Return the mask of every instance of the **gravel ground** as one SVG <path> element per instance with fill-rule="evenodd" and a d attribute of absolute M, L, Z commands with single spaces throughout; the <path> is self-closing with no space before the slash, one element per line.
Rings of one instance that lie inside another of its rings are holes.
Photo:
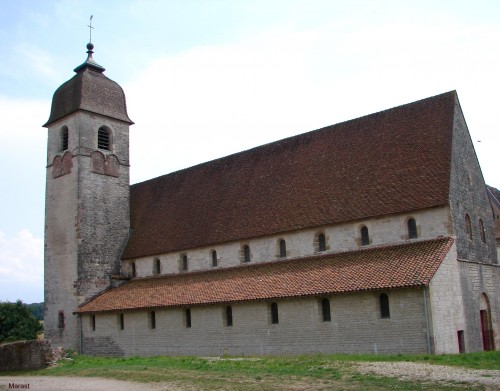
<path fill-rule="evenodd" d="M 496 389 L 500 390 L 500 370 L 477 370 L 448 366 L 434 365 L 422 363 L 404 362 L 367 362 L 363 363 L 355 363 L 355 365 L 360 372 L 366 374 L 373 373 L 379 375 L 396 377 L 402 380 L 439 381 L 450 383 L 453 382 L 461 382 L 486 385 L 491 390 Z"/>

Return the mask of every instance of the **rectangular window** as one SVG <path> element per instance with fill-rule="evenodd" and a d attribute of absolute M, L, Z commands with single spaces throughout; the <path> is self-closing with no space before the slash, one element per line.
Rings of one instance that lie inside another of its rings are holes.
<path fill-rule="evenodd" d="M 124 330 L 124 314 L 122 313 L 120 313 L 118 317 L 118 322 L 119 328 L 120 330 Z"/>
<path fill-rule="evenodd" d="M 272 303 L 270 308 L 271 314 L 271 323 L 274 324 L 278 324 L 279 322 L 278 305 L 275 301 L 274 303 Z"/>
<path fill-rule="evenodd" d="M 181 271 L 188 271 L 188 259 L 187 255 L 182 255 L 181 262 Z"/>
<path fill-rule="evenodd" d="M 92 331 L 95 331 L 96 329 L 96 315 L 91 315 L 91 327 Z"/>
<path fill-rule="evenodd" d="M 151 311 L 149 315 L 149 323 L 150 329 L 155 329 L 156 327 L 156 320 L 155 311 Z"/>
<path fill-rule="evenodd" d="M 231 306 L 227 306 L 225 310 L 225 325 L 229 327 L 233 325 L 233 319 L 232 308 Z"/>
<path fill-rule="evenodd" d="M 465 353 L 465 346 L 464 331 L 462 330 L 458 330 L 457 333 L 458 339 L 459 353 Z"/>
<path fill-rule="evenodd" d="M 191 328 L 191 311 L 189 308 L 185 310 L 185 324 L 187 328 Z"/>

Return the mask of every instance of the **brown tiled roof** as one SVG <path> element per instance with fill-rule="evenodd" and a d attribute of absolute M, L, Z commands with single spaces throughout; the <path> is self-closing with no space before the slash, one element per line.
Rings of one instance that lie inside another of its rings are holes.
<path fill-rule="evenodd" d="M 133 185 L 131 189 L 131 226 L 133 230 L 122 259 L 128 259 L 165 253 L 300 229 L 442 205 L 448 202 L 453 117 L 456 92 L 449 92 L 440 95 L 279 141 Z"/>
<path fill-rule="evenodd" d="M 77 312 L 96 312 L 161 307 L 200 305 L 283 298 L 383 289 L 427 286 L 453 243 L 452 238 L 442 238 L 434 240 L 413 242 L 391 246 L 377 247 L 342 253 L 329 254 L 221 269 L 136 279 L 119 287 L 105 292 L 79 308 Z"/>

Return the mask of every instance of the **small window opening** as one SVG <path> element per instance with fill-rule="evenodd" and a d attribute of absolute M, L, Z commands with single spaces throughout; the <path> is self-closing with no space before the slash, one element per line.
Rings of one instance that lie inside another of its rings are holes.
<path fill-rule="evenodd" d="M 244 258 L 244 262 L 246 263 L 250 262 L 250 249 L 248 245 L 245 245 L 243 248 Z"/>
<path fill-rule="evenodd" d="M 135 262 L 132 262 L 131 265 L 131 274 L 132 278 L 135 278 L 137 274 L 136 273 L 136 266 Z"/>
<path fill-rule="evenodd" d="M 330 322 L 331 320 L 330 302 L 329 301 L 327 298 L 323 298 L 321 302 L 322 314 L 322 320 L 325 322 Z"/>
<path fill-rule="evenodd" d="M 101 127 L 98 131 L 98 149 L 106 150 L 110 150 L 110 132 L 107 128 Z"/>
<path fill-rule="evenodd" d="M 125 314 L 121 313 L 119 315 L 119 326 L 120 330 L 124 330 L 124 315 Z"/>
<path fill-rule="evenodd" d="M 149 315 L 150 327 L 151 329 L 155 329 L 156 327 L 156 318 L 155 311 L 151 311 Z"/>
<path fill-rule="evenodd" d="M 212 267 L 216 267 L 218 266 L 217 253 L 214 249 L 211 253 L 212 265 Z"/>
<path fill-rule="evenodd" d="M 279 242 L 280 257 L 282 258 L 286 257 L 286 243 L 284 239 L 281 239 Z"/>
<path fill-rule="evenodd" d="M 486 233 L 482 219 L 479 219 L 479 225 L 481 241 L 484 243 L 486 243 Z"/>
<path fill-rule="evenodd" d="M 63 329 L 65 328 L 65 320 L 64 313 L 63 311 L 59 311 L 58 314 L 58 328 L 62 330 Z"/>
<path fill-rule="evenodd" d="M 225 310 L 225 321 L 227 327 L 233 326 L 233 319 L 232 308 L 231 306 L 227 306 Z"/>
<path fill-rule="evenodd" d="M 189 308 L 185 310 L 185 323 L 187 328 L 191 328 L 191 311 Z"/>
<path fill-rule="evenodd" d="M 390 318 L 390 314 L 389 299 L 387 294 L 383 293 L 379 296 L 380 312 L 381 319 L 382 318 Z"/>
<path fill-rule="evenodd" d="M 156 258 L 158 259 L 155 259 L 154 268 L 154 274 L 161 274 L 161 263 L 160 259 Z"/>
<path fill-rule="evenodd" d="M 273 324 L 277 324 L 279 323 L 278 304 L 275 302 L 274 301 L 271 305 L 270 310 L 271 308 L 271 323 Z"/>
<path fill-rule="evenodd" d="M 60 144 L 60 151 L 64 151 L 68 149 L 69 145 L 69 136 L 68 129 L 67 127 L 63 127 L 61 131 Z"/>
<path fill-rule="evenodd" d="M 458 330 L 457 333 L 458 341 L 459 353 L 465 353 L 465 345 L 464 330 Z"/>
<path fill-rule="evenodd" d="M 465 216 L 466 233 L 469 240 L 472 240 L 472 229 L 470 216 L 467 213 Z"/>
<path fill-rule="evenodd" d="M 96 329 L 96 315 L 91 315 L 91 327 L 92 331 L 95 331 Z"/>
<path fill-rule="evenodd" d="M 326 239 L 324 234 L 322 233 L 321 232 L 318 236 L 318 248 L 319 252 L 323 252 L 326 251 Z"/>
<path fill-rule="evenodd" d="M 408 231 L 408 237 L 409 239 L 413 239 L 417 238 L 417 228 L 415 219 L 411 218 L 410 218 L 407 223 Z"/>
<path fill-rule="evenodd" d="M 187 255 L 184 254 L 182 257 L 182 271 L 187 271 L 188 269 L 188 259 Z"/>
<path fill-rule="evenodd" d="M 362 226 L 360 231 L 361 235 L 361 244 L 362 246 L 367 245 L 369 245 L 370 242 L 368 229 L 366 226 Z"/>

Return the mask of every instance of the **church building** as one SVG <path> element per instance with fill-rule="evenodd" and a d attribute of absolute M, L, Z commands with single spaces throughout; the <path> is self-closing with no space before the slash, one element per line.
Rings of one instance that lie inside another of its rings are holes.
<path fill-rule="evenodd" d="M 129 119 L 123 89 L 103 74 L 105 69 L 93 59 L 93 44 L 87 44 L 88 59 L 73 70 L 77 73 L 54 92 L 48 128 L 46 187 L 45 260 L 45 335 L 53 344 L 93 355 L 250 355 L 336 353 L 453 353 L 493 350 L 500 345 L 500 275 L 490 190 L 486 187 L 456 92 L 452 91 L 260 146 L 132 185 L 129 178 Z"/>

